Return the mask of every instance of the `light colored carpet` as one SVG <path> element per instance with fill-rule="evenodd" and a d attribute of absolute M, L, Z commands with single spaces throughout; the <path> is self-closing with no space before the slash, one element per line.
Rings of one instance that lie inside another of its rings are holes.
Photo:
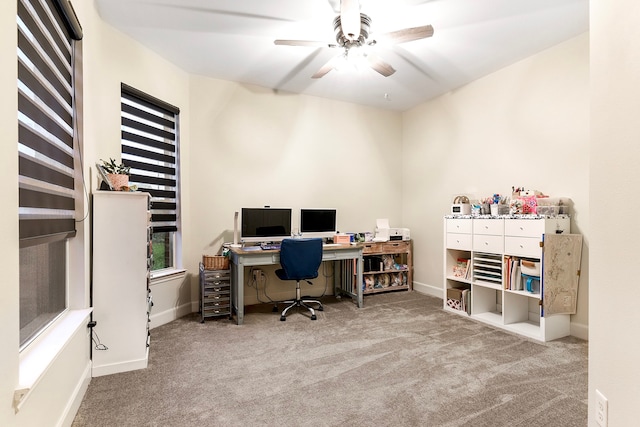
<path fill-rule="evenodd" d="M 284 323 L 267 305 L 248 308 L 243 326 L 237 326 L 226 319 L 208 320 L 202 325 L 197 314 L 190 315 L 152 330 L 149 365 L 148 369 L 93 378 L 74 422 L 73 427 L 94 426 L 378 426 L 564 426 L 587 426 L 587 342 L 571 337 L 547 343 L 539 343 L 492 328 L 442 310 L 440 299 L 413 292 L 395 292 L 365 296 L 365 307 L 359 310 L 349 298 L 338 300 L 327 297 L 324 312 L 319 312 L 316 322 L 294 311 Z"/>

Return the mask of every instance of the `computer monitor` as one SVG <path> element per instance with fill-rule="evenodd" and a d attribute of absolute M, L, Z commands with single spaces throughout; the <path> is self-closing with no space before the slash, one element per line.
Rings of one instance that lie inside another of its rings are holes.
<path fill-rule="evenodd" d="M 292 208 L 265 208 L 242 208 L 241 213 L 241 242 L 271 242 L 280 241 L 285 238 L 291 237 Z"/>
<path fill-rule="evenodd" d="M 327 238 L 332 237 L 337 233 L 336 216 L 336 209 L 312 209 L 304 208 L 300 210 L 300 232 L 303 237 L 316 237 Z"/>

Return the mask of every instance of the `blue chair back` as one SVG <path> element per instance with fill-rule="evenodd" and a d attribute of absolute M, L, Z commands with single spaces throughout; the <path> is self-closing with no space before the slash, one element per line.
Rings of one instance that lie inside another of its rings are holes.
<path fill-rule="evenodd" d="M 323 248 L 322 239 L 318 238 L 305 238 L 301 239 L 286 239 L 282 240 L 280 250 L 280 263 L 285 273 L 280 278 L 284 280 L 297 280 L 312 279 L 318 277 L 318 270 L 322 260 L 322 254 Z"/>

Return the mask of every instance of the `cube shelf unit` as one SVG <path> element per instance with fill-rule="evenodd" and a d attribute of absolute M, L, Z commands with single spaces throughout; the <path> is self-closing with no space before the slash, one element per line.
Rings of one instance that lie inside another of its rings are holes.
<path fill-rule="evenodd" d="M 553 340 L 570 334 L 570 314 L 544 315 L 541 291 L 544 285 L 541 273 L 540 286 L 535 292 L 509 289 L 508 261 L 514 257 L 540 262 L 544 268 L 555 268 L 551 259 L 544 259 L 543 242 L 545 234 L 566 235 L 570 234 L 570 219 L 568 215 L 547 216 L 529 215 L 506 215 L 502 216 L 445 216 L 444 221 L 444 309 L 525 336 L 541 341 Z M 458 310 L 452 301 L 447 301 L 448 297 L 461 294 L 459 290 L 467 290 L 470 294 L 470 310 Z M 460 276 L 459 266 L 463 260 L 469 260 L 470 274 Z M 517 281 L 522 279 L 516 275 Z"/>

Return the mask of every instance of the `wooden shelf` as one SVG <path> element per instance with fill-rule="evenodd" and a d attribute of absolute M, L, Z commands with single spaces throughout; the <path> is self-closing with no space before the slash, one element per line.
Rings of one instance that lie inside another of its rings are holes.
<path fill-rule="evenodd" d="M 371 274 L 387 274 L 398 273 L 407 272 L 409 271 L 408 267 L 407 269 L 397 269 L 378 271 L 367 271 L 363 272 L 364 275 Z"/>
<path fill-rule="evenodd" d="M 399 269 L 391 268 L 384 270 L 372 270 L 363 272 L 364 287 L 363 294 L 371 294 L 395 291 L 408 291 L 412 290 L 413 277 L 412 272 L 413 268 L 412 261 L 412 248 L 411 241 L 407 240 L 402 241 L 374 242 L 364 244 L 363 255 L 365 268 L 368 264 L 373 268 L 389 266 L 382 261 L 387 257 L 387 262 L 393 261 L 394 265 L 407 266 Z M 392 283 L 394 276 L 402 275 L 401 280 L 402 285 L 380 287 L 375 285 L 381 278 L 385 274 L 389 275 Z M 393 260 L 389 259 L 390 256 Z"/>
<path fill-rule="evenodd" d="M 364 289 L 363 294 L 371 294 L 387 292 L 394 291 L 406 291 L 410 289 L 408 285 L 401 285 L 399 286 L 390 286 L 383 288 L 376 288 L 369 290 L 365 290 Z"/>

